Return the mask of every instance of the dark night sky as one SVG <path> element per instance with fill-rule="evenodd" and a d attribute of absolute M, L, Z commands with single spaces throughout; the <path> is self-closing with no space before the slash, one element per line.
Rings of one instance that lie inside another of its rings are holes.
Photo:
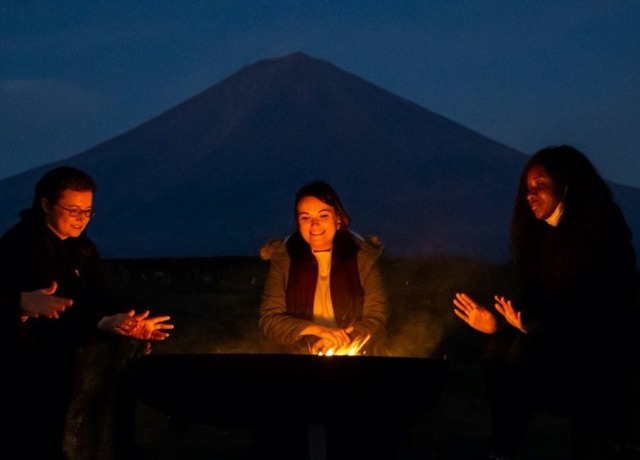
<path fill-rule="evenodd" d="M 414 1 L 228 0 L 128 2 L 118 0 L 90 2 L 62 0 L 5 0 L 0 7 L 0 179 L 40 165 L 74 155 L 137 126 L 260 59 L 276 57 L 298 51 L 322 59 L 506 145 L 530 153 L 549 144 L 570 143 L 585 152 L 606 178 L 640 188 L 640 3 L 635 0 L 579 0 L 491 1 L 449 0 Z"/>

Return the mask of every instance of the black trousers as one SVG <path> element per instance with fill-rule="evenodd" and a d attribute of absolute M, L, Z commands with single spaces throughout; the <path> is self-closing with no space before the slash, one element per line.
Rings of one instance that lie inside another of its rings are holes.
<path fill-rule="evenodd" d="M 8 408 L 9 415 L 8 420 L 11 425 L 3 446 L 7 452 L 18 452 L 20 458 L 47 459 L 57 460 L 66 458 L 63 448 L 66 419 L 74 386 L 75 361 L 73 350 L 50 349 L 16 356 L 11 359 L 13 370 L 8 375 L 10 392 L 7 396 L 11 399 L 5 407 Z"/>
<path fill-rule="evenodd" d="M 354 414 L 349 414 L 347 407 L 343 419 L 319 423 L 307 423 L 307 422 L 279 424 L 264 423 L 255 429 L 254 458 L 262 460 L 277 458 L 283 460 L 306 460 L 313 457 L 331 460 L 351 460 L 361 458 L 378 458 L 391 459 L 395 458 L 397 445 L 402 433 L 402 425 L 398 423 L 393 424 L 385 421 L 383 416 L 374 420 Z"/>
<path fill-rule="evenodd" d="M 541 410 L 564 413 L 571 418 L 571 443 L 574 459 L 586 460 L 611 458 L 611 451 L 614 441 L 617 414 L 615 402 L 616 375 L 613 362 L 598 360 L 596 356 L 587 352 L 582 353 L 581 348 L 571 341 L 571 337 L 556 337 L 540 334 L 523 334 L 514 330 L 489 336 L 485 353 L 487 368 L 487 392 L 492 421 L 493 451 L 501 455 L 515 457 L 519 454 L 527 433 L 533 414 Z"/>

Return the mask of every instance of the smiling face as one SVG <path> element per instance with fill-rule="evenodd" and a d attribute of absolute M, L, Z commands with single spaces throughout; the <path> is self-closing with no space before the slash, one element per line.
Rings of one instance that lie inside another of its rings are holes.
<path fill-rule="evenodd" d="M 557 192 L 553 180 L 542 166 L 535 165 L 531 167 L 527 174 L 527 200 L 532 211 L 536 218 L 540 220 L 548 219 L 553 213 L 561 201 L 561 199 Z"/>
<path fill-rule="evenodd" d="M 84 214 L 91 212 L 92 207 L 93 191 L 76 191 L 67 189 L 60 194 L 57 202 L 52 204 L 45 197 L 41 201 L 41 205 L 45 215 L 45 222 L 50 229 L 63 240 L 70 237 L 78 237 L 85 229 L 91 217 Z M 70 214 L 79 214 L 75 217 Z"/>
<path fill-rule="evenodd" d="M 324 251 L 332 249 L 333 240 L 340 223 L 339 217 L 337 216 L 333 207 L 312 196 L 303 197 L 298 203 L 297 208 L 297 217 L 298 229 L 304 239 L 311 247 L 312 251 Z"/>

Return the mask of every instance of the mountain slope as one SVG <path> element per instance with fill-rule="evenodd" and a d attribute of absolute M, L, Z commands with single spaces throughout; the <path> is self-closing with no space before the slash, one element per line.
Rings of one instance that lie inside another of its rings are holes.
<path fill-rule="evenodd" d="M 335 186 L 351 215 L 355 232 L 379 235 L 391 256 L 446 254 L 505 260 L 509 219 L 518 176 L 526 156 L 325 62 L 299 52 L 275 59 L 266 59 L 245 67 L 219 83 L 132 130 L 66 160 L 35 169 L 0 182 L 0 219 L 5 226 L 16 220 L 16 212 L 29 204 L 34 184 L 46 169 L 62 163 L 82 167 L 96 178 L 99 188 L 95 201 L 98 214 L 88 229 L 106 257 L 170 257 L 227 255 L 255 255 L 264 240 L 288 234 L 294 227 L 292 204 L 297 187 L 308 181 L 322 178 Z M 637 196 L 635 188 L 624 192 Z"/>

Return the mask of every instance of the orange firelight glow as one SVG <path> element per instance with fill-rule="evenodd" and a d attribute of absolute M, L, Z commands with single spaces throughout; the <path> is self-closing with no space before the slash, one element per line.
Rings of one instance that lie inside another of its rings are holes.
<path fill-rule="evenodd" d="M 365 337 L 357 340 L 355 340 L 348 345 L 337 349 L 330 349 L 325 353 L 319 352 L 318 355 L 320 356 L 347 355 L 351 356 L 360 355 L 360 351 L 370 338 L 370 334 Z"/>

